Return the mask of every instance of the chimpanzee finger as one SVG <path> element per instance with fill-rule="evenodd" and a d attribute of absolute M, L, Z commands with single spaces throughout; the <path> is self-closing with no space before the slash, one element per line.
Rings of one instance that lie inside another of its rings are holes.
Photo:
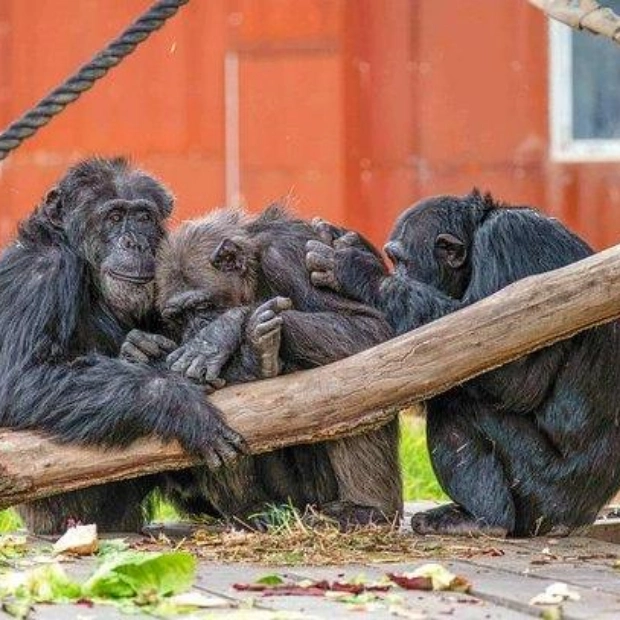
<path fill-rule="evenodd" d="M 351 247 L 357 247 L 362 246 L 360 236 L 356 232 L 350 231 L 341 237 L 335 240 L 333 246 L 335 250 Z"/>
<path fill-rule="evenodd" d="M 248 451 L 247 444 L 241 435 L 223 423 L 220 423 L 216 433 L 214 437 L 205 448 L 202 455 L 207 466 L 211 469 L 216 469 L 224 464 L 229 463 Z"/>
<path fill-rule="evenodd" d="M 220 377 L 216 377 L 208 380 L 208 384 L 211 388 L 211 392 L 221 389 L 226 386 L 226 381 Z"/>
<path fill-rule="evenodd" d="M 154 338 L 154 334 L 150 334 L 134 329 L 129 332 L 126 337 L 126 341 L 130 343 L 140 350 L 150 358 L 158 358 L 161 354 L 160 347 Z"/>
<path fill-rule="evenodd" d="M 201 381 L 204 376 L 204 370 L 207 359 L 205 355 L 197 354 L 193 359 L 184 374 L 188 378 L 197 381 Z"/>
<path fill-rule="evenodd" d="M 259 338 L 281 327 L 283 323 L 283 319 L 279 316 L 275 316 L 274 318 L 268 321 L 259 323 L 254 330 L 254 335 Z"/>
<path fill-rule="evenodd" d="M 220 378 L 221 371 L 227 360 L 227 357 L 215 356 L 208 356 L 203 367 L 203 382 L 213 384 L 213 389 L 218 389 L 225 385 L 225 381 Z"/>
<path fill-rule="evenodd" d="M 334 254 L 334 250 L 331 246 L 316 240 L 310 240 L 306 242 L 306 252 L 313 252 L 319 255 L 326 257 L 332 257 Z"/>
<path fill-rule="evenodd" d="M 166 362 L 169 369 L 178 359 L 180 359 L 184 355 L 187 349 L 186 346 L 181 346 L 176 349 L 169 354 L 166 358 Z"/>
<path fill-rule="evenodd" d="M 239 458 L 240 454 L 233 446 L 225 441 L 217 441 L 214 448 L 218 455 L 224 465 L 229 464 L 235 460 Z"/>
<path fill-rule="evenodd" d="M 169 366 L 171 371 L 184 375 L 191 364 L 196 354 L 192 351 L 185 351 L 182 356 Z"/>
<path fill-rule="evenodd" d="M 271 300 L 275 305 L 275 310 L 280 312 L 282 311 L 289 310 L 293 308 L 293 303 L 290 298 L 281 296 L 277 296 Z"/>
<path fill-rule="evenodd" d="M 314 271 L 310 274 L 310 278 L 313 285 L 320 288 L 330 288 L 336 291 L 340 290 L 339 289 L 339 285 L 332 272 L 326 272 Z"/>
<path fill-rule="evenodd" d="M 219 389 L 225 386 L 225 381 L 220 384 L 218 378 L 212 381 L 208 381 L 202 377 L 200 383 L 204 390 L 207 395 L 211 395 Z"/>
<path fill-rule="evenodd" d="M 188 309 L 190 309 L 208 301 L 211 298 L 204 291 L 192 290 L 175 295 L 168 300 L 161 312 L 164 319 L 171 319 Z"/>
<path fill-rule="evenodd" d="M 120 357 L 128 361 L 143 363 L 149 363 L 149 358 L 142 351 L 131 342 L 126 341 L 121 345 L 120 352 Z"/>
<path fill-rule="evenodd" d="M 277 315 L 271 310 L 266 310 L 255 315 L 252 323 L 257 325 L 268 321 L 274 318 Z"/>
<path fill-rule="evenodd" d="M 218 453 L 214 448 L 213 445 L 210 445 L 202 451 L 201 455 L 208 469 L 215 470 L 222 466 L 222 461 Z"/>
<path fill-rule="evenodd" d="M 286 297 L 281 296 L 277 296 L 270 299 L 257 307 L 253 314 L 254 315 L 260 314 L 261 312 L 269 310 L 276 313 L 281 311 L 288 310 L 292 308 L 292 303 L 291 299 Z"/>
<path fill-rule="evenodd" d="M 222 438 L 226 440 L 227 444 L 231 446 L 240 454 L 246 454 L 250 451 L 246 441 L 242 435 L 230 427 L 223 424 L 220 430 Z"/>
<path fill-rule="evenodd" d="M 174 351 L 178 348 L 178 344 L 172 340 L 162 335 L 158 334 L 151 334 L 152 339 L 157 343 L 160 348 L 162 352 L 170 353 Z"/>
<path fill-rule="evenodd" d="M 333 257 L 326 257 L 313 251 L 306 254 L 306 266 L 309 271 L 325 271 L 332 270 L 335 266 Z"/>
<path fill-rule="evenodd" d="M 315 217 L 311 222 L 311 225 L 323 243 L 330 245 L 333 241 L 334 237 L 333 237 L 331 229 L 328 223 L 323 220 L 319 217 Z"/>
<path fill-rule="evenodd" d="M 334 242 L 333 241 L 342 235 L 342 229 L 319 217 L 315 217 L 311 222 L 311 225 L 323 243 L 330 245 Z"/>

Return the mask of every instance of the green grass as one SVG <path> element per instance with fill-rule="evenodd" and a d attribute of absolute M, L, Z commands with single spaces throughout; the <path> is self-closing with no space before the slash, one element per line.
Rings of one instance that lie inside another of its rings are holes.
<path fill-rule="evenodd" d="M 10 509 L 0 511 L 0 533 L 9 532 L 13 532 L 21 527 L 21 521 L 19 517 L 15 511 Z"/>
<path fill-rule="evenodd" d="M 405 501 L 424 499 L 446 499 L 445 495 L 438 484 L 431 465 L 426 442 L 425 423 L 424 419 L 413 415 L 401 414 L 401 423 L 400 459 L 402 470 Z"/>
<path fill-rule="evenodd" d="M 435 477 L 430 462 L 425 437 L 425 425 L 423 419 L 412 415 L 401 415 L 401 431 L 400 454 L 403 476 L 405 500 L 428 499 L 446 499 Z M 178 518 L 174 508 L 157 496 L 154 501 L 154 521 L 172 521 Z M 21 522 L 16 512 L 12 510 L 0 511 L 0 533 L 14 531 L 21 527 Z"/>

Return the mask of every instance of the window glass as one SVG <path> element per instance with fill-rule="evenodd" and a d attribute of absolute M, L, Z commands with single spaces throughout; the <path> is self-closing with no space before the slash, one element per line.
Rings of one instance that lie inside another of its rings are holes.
<path fill-rule="evenodd" d="M 620 139 L 620 47 L 606 38 L 595 36 L 588 32 L 572 31 L 571 41 L 572 49 L 572 129 L 572 139 Z M 620 0 L 605 0 L 602 4 L 613 9 L 615 13 L 620 15 Z"/>

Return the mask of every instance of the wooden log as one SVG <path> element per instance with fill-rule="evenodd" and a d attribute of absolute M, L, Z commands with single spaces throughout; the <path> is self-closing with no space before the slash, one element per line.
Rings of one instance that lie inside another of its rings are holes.
<path fill-rule="evenodd" d="M 212 400 L 223 412 L 228 423 L 244 435 L 253 454 L 288 445 L 326 440 L 371 429 L 391 419 L 399 407 L 426 399 L 477 375 L 589 327 L 606 322 L 620 314 L 620 245 L 562 269 L 522 280 L 479 302 L 407 334 L 329 366 L 264 381 L 229 387 L 213 395 Z M 108 451 L 58 445 L 36 433 L 0 431 L 0 507 L 97 484 L 195 464 L 175 443 L 164 445 L 151 439 L 135 442 L 129 449 Z"/>

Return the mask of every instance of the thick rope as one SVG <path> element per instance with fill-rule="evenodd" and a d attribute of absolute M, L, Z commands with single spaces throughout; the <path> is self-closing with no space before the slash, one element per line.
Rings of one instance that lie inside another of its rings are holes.
<path fill-rule="evenodd" d="M 0 160 L 6 158 L 10 151 L 16 148 L 27 138 L 33 135 L 72 102 L 78 99 L 83 92 L 89 89 L 112 68 L 120 63 L 122 59 L 133 52 L 135 48 L 153 32 L 161 28 L 167 20 L 175 14 L 181 6 L 187 4 L 190 0 L 159 0 L 117 38 L 74 74 L 0 134 Z"/>

